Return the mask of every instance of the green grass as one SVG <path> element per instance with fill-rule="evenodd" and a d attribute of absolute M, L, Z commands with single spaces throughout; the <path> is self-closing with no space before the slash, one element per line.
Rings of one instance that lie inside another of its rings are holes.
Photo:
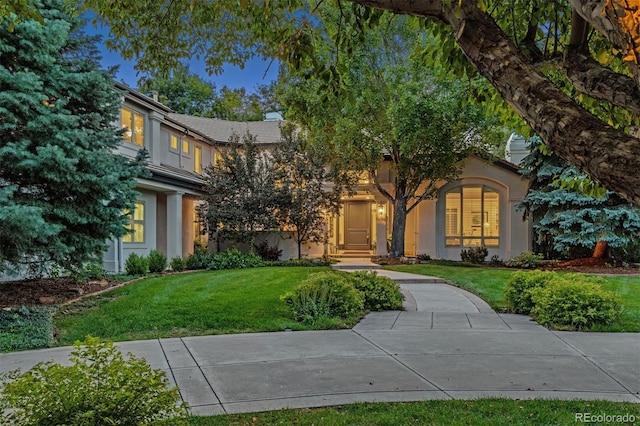
<path fill-rule="evenodd" d="M 511 274 L 515 271 L 511 269 L 489 268 L 478 266 L 455 266 L 433 265 L 426 265 L 408 265 L 386 266 L 383 268 L 395 271 L 427 275 L 443 278 L 448 280 L 460 287 L 465 289 L 477 295 L 490 304 L 493 309 L 501 311 L 507 308 L 503 298 L 503 292 Z"/>
<path fill-rule="evenodd" d="M 385 266 L 385 269 L 403 272 L 434 276 L 446 279 L 458 286 L 478 295 L 497 311 L 504 311 L 506 307 L 503 296 L 504 289 L 511 275 L 516 270 L 475 266 L 416 265 L 398 265 L 396 266 Z M 612 292 L 620 297 L 623 307 L 623 313 L 614 325 L 594 327 L 591 331 L 625 332 L 640 332 L 640 276 L 602 276 L 604 281 L 603 288 Z"/>
<path fill-rule="evenodd" d="M 73 305 L 58 312 L 55 318 L 58 345 L 68 345 L 89 335 L 116 341 L 196 335 L 310 329 L 294 320 L 291 311 L 279 298 L 311 273 L 330 269 L 325 267 L 292 267 L 286 268 L 268 267 L 252 269 L 213 271 L 168 275 L 146 279 Z"/>
<path fill-rule="evenodd" d="M 579 401 L 533 400 L 522 401 L 501 399 L 482 399 L 473 401 L 450 400 L 403 403 L 365 403 L 317 409 L 285 410 L 269 412 L 205 417 L 191 417 L 190 424 L 195 426 L 238 425 L 313 425 L 317 426 L 362 425 L 387 425 L 391 426 L 406 425 L 432 425 L 455 426 L 467 425 L 482 426 L 507 425 L 569 425 L 576 424 L 576 413 L 589 413 L 594 416 L 604 414 L 612 416 L 634 416 L 636 422 L 640 419 L 640 408 L 639 404 L 601 401 Z M 632 424 L 638 423 L 610 422 L 609 425 Z"/>
<path fill-rule="evenodd" d="M 636 276 L 605 276 L 604 279 L 603 288 L 612 292 L 618 296 L 622 302 L 623 308 L 622 316 L 618 319 L 616 323 L 601 331 L 615 331 L 640 332 L 640 277 Z M 595 331 L 599 330 L 596 327 Z"/>

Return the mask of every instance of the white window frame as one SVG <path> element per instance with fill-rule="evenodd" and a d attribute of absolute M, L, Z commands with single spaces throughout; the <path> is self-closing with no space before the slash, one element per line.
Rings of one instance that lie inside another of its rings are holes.
<path fill-rule="evenodd" d="M 142 201 L 136 201 L 134 204 L 134 210 L 128 212 L 129 222 L 127 227 L 128 231 L 127 235 L 122 237 L 123 243 L 128 244 L 144 244 L 146 240 L 146 203 Z M 142 241 L 135 241 L 135 229 L 136 225 L 142 226 Z M 134 211 L 138 209 L 141 205 L 142 209 L 142 219 L 136 220 L 135 218 Z M 131 239 L 130 241 L 125 241 L 128 235 Z"/>
<path fill-rule="evenodd" d="M 169 149 L 171 152 L 178 153 L 180 152 L 181 144 L 181 138 L 177 135 L 173 133 L 169 133 Z M 172 145 L 174 138 L 176 143 L 175 149 Z"/>
<path fill-rule="evenodd" d="M 120 116 L 122 128 L 126 128 L 127 129 L 123 135 L 123 140 L 127 143 L 140 147 L 145 147 L 146 125 L 145 115 L 127 106 L 121 106 Z M 136 116 L 141 117 L 142 121 L 142 139 L 141 144 L 136 143 L 135 138 L 135 126 Z M 123 110 L 127 110 L 131 115 L 131 120 L 128 124 L 124 122 L 123 114 Z M 130 140 L 126 139 L 126 134 L 130 132 Z"/>
<path fill-rule="evenodd" d="M 495 249 L 500 248 L 502 237 L 502 214 L 500 214 L 502 202 L 500 195 L 500 191 L 490 186 L 482 184 L 464 184 L 449 189 L 444 195 L 444 210 L 445 214 L 444 233 L 445 247 L 469 247 L 469 245 L 465 245 L 465 239 L 475 239 L 480 240 L 480 246 Z M 472 238 L 464 236 L 463 229 L 464 218 L 466 214 L 472 214 L 472 211 L 466 212 L 464 204 L 464 187 L 481 187 L 481 193 L 480 200 L 481 206 L 480 211 L 483 216 L 486 212 L 485 205 L 485 189 L 489 189 L 498 195 L 498 210 L 499 214 L 498 221 L 498 236 L 484 236 L 484 227 L 479 227 L 481 234 Z M 460 210 L 453 212 L 454 208 L 447 205 L 447 194 L 457 191 L 460 195 Z M 459 235 L 448 235 L 447 217 L 455 212 Z M 485 240 L 497 241 L 497 245 L 486 245 Z M 452 244 L 447 241 L 450 239 L 458 239 L 460 244 Z"/>

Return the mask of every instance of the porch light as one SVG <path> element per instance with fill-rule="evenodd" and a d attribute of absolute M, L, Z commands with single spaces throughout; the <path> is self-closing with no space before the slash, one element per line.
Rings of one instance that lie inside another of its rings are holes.
<path fill-rule="evenodd" d="M 382 203 L 377 205 L 377 213 L 378 219 L 382 219 L 381 220 L 386 218 L 386 205 Z"/>

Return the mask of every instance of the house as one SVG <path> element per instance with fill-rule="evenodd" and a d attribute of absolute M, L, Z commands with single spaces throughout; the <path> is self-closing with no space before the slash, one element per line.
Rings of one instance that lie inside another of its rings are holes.
<path fill-rule="evenodd" d="M 250 123 L 234 122 L 181 115 L 174 113 L 155 99 L 146 96 L 122 84 L 116 83 L 116 89 L 122 92 L 122 102 L 119 126 L 125 128 L 122 143 L 116 153 L 133 159 L 142 147 L 150 153 L 147 168 L 151 177 L 138 179 L 136 189 L 140 194 L 129 220 L 130 234 L 107 242 L 108 248 L 104 255 L 104 266 L 107 271 L 123 271 L 125 262 L 130 254 L 148 255 L 150 251 L 156 249 L 166 254 L 169 259 L 176 256 L 184 257 L 193 252 L 195 240 L 207 237 L 201 236 L 201 227 L 197 219 L 196 208 L 201 199 L 203 183 L 202 172 L 207 165 L 215 162 L 217 146 L 226 144 L 233 133 L 243 133 L 247 131 L 258 136 L 258 142 L 267 147 L 279 140 L 279 123 L 275 121 Z"/>
<path fill-rule="evenodd" d="M 280 140 L 280 122 L 276 119 L 259 122 L 235 122 L 176 114 L 158 101 L 118 83 L 116 88 L 124 93 L 119 126 L 127 128 L 117 154 L 134 158 L 139 149 L 146 148 L 150 156 L 148 167 L 150 177 L 138 180 L 136 187 L 140 194 L 134 210 L 130 215 L 131 234 L 109 242 L 104 258 L 105 268 L 110 271 L 122 271 L 127 257 L 132 253 L 147 255 L 153 248 L 163 252 L 170 258 L 192 254 L 195 240 L 202 238 L 196 212 L 202 193 L 202 172 L 207 164 L 215 164 L 217 147 L 226 144 L 232 134 L 250 132 L 262 148 L 269 149 Z M 527 192 L 528 182 L 519 175 L 517 166 L 505 160 L 488 160 L 473 156 L 464 161 L 463 171 L 458 180 L 441 186 L 436 199 L 424 201 L 408 215 L 405 251 L 408 256 L 427 254 L 434 258 L 459 259 L 462 248 L 483 245 L 489 249 L 489 255 L 507 259 L 529 249 L 531 245 L 530 225 L 516 207 Z M 393 208 L 367 179 L 361 181 L 354 195 L 344 197 L 339 215 L 327 219 L 327 245 L 305 244 L 305 256 L 340 255 L 383 255 L 387 253 L 387 239 L 391 232 Z M 270 245 L 278 245 L 283 251 L 283 258 L 296 257 L 297 249 L 293 240 L 277 235 L 264 235 Z M 386 164 L 380 171 L 384 185 L 391 187 L 393 173 Z"/>

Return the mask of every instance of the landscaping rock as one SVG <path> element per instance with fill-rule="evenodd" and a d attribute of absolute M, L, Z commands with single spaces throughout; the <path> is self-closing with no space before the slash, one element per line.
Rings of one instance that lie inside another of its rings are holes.
<path fill-rule="evenodd" d="M 44 305 L 48 305 L 53 304 L 56 302 L 56 298 L 53 296 L 43 296 L 39 298 L 39 300 L 40 304 Z"/>

